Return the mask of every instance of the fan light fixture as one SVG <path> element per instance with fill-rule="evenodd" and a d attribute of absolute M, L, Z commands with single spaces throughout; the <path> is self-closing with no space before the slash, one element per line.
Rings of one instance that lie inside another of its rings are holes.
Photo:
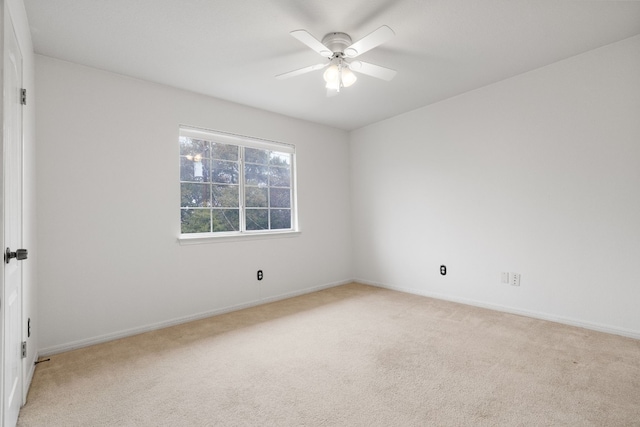
<path fill-rule="evenodd" d="M 326 83 L 326 88 L 338 91 L 339 92 L 341 87 L 349 87 L 354 84 L 357 79 L 354 73 L 350 70 L 348 65 L 340 58 L 338 57 L 333 59 L 331 64 L 324 73 L 323 77 Z"/>
<path fill-rule="evenodd" d="M 353 59 L 391 39 L 395 34 L 392 29 L 384 25 L 354 43 L 348 34 L 341 32 L 332 32 L 325 35 L 321 42 L 304 29 L 289 32 L 292 36 L 325 58 L 329 60 L 302 68 L 277 75 L 276 78 L 280 80 L 285 79 L 321 69 L 325 69 L 323 76 L 326 83 L 327 96 L 333 96 L 343 88 L 350 87 L 356 82 L 357 78 L 354 72 L 370 76 L 387 81 L 391 81 L 396 74 L 396 70 Z"/>

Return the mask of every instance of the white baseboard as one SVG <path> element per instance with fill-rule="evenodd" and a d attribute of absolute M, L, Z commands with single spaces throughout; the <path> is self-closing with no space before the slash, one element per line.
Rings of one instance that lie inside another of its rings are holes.
<path fill-rule="evenodd" d="M 319 285 L 274 296 L 262 298 L 244 303 L 200 313 L 173 319 L 135 328 L 129 329 L 71 342 L 40 349 L 39 350 L 40 357 L 45 357 L 77 349 L 139 334 L 206 318 L 235 311 L 311 293 L 321 290 L 346 284 L 352 282 L 351 279 L 342 281 Z"/>
<path fill-rule="evenodd" d="M 637 339 L 640 339 L 640 331 L 630 330 L 602 324 L 565 317 L 543 312 L 522 309 L 480 301 L 457 297 L 411 288 L 398 287 L 370 281 L 365 279 L 353 279 L 354 282 L 360 283 L 386 289 L 443 300 L 504 312 L 568 325 L 596 331 Z"/>

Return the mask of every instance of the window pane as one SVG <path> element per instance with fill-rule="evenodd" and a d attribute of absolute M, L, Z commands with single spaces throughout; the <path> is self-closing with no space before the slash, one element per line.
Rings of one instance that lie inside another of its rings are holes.
<path fill-rule="evenodd" d="M 290 168 L 280 167 L 270 167 L 269 171 L 270 179 L 270 185 L 280 187 L 290 187 L 291 177 L 291 173 Z"/>
<path fill-rule="evenodd" d="M 246 230 L 268 230 L 268 209 L 248 209 L 246 212 Z"/>
<path fill-rule="evenodd" d="M 245 148 L 245 161 L 250 163 L 267 164 L 269 159 L 269 151 L 265 150 L 250 148 Z"/>
<path fill-rule="evenodd" d="M 211 212 L 207 209 L 192 210 L 184 209 L 181 212 L 181 233 L 192 233 L 211 232 Z"/>
<path fill-rule="evenodd" d="M 248 207 L 267 207 L 267 188 L 255 187 L 245 187 L 245 205 Z"/>
<path fill-rule="evenodd" d="M 180 181 L 195 181 L 194 176 L 194 172 L 193 161 L 189 160 L 184 157 L 180 157 Z"/>
<path fill-rule="evenodd" d="M 216 159 L 238 161 L 238 154 L 239 146 L 217 143 L 211 142 L 211 158 Z"/>
<path fill-rule="evenodd" d="M 209 158 L 209 142 L 207 141 L 194 139 L 187 137 L 180 137 L 180 156 L 188 156 L 192 158 L 198 156 L 201 158 Z"/>
<path fill-rule="evenodd" d="M 211 206 L 210 197 L 210 188 L 209 184 L 201 184 L 181 183 L 181 207 L 207 207 Z"/>
<path fill-rule="evenodd" d="M 181 157 L 180 177 L 181 181 L 208 182 L 209 178 L 209 160 L 205 159 L 198 161 L 193 160 L 186 157 Z"/>
<path fill-rule="evenodd" d="M 255 186 L 268 186 L 268 166 L 263 166 L 247 164 L 245 167 L 245 184 Z"/>
<path fill-rule="evenodd" d="M 270 207 L 283 207 L 287 208 L 290 207 L 290 193 L 289 189 L 281 188 L 270 188 Z"/>
<path fill-rule="evenodd" d="M 212 195 L 213 199 L 212 202 L 214 207 L 239 207 L 239 191 L 237 185 L 212 185 Z"/>
<path fill-rule="evenodd" d="M 212 174 L 211 178 L 212 182 L 222 183 L 237 184 L 238 182 L 238 162 L 222 161 L 216 160 L 212 162 Z"/>
<path fill-rule="evenodd" d="M 291 229 L 291 211 L 288 209 L 270 209 L 271 219 L 271 229 Z"/>
<path fill-rule="evenodd" d="M 283 166 L 290 166 L 291 159 L 291 155 L 287 153 L 273 152 L 270 153 L 270 158 L 269 163 L 270 165 Z"/>
<path fill-rule="evenodd" d="M 239 209 L 216 209 L 212 211 L 213 230 L 214 232 L 233 231 L 239 231 Z"/>

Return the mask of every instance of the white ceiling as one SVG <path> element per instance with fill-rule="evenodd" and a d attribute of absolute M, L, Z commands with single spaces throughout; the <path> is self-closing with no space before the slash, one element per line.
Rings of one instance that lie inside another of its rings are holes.
<path fill-rule="evenodd" d="M 557 61 L 640 33 L 640 1 L 487 0 L 94 0 L 25 0 L 36 53 L 179 88 L 347 130 L 355 129 Z M 275 80 L 275 75 L 321 62 L 322 57 L 289 35 L 290 30 L 305 29 L 319 39 L 331 31 L 347 32 L 355 42 L 383 24 L 390 26 L 397 34 L 392 40 L 362 55 L 359 59 L 397 70 L 398 74 L 390 83 L 362 75 L 352 87 L 342 90 L 339 96 L 327 98 L 321 70 L 286 80 Z"/>

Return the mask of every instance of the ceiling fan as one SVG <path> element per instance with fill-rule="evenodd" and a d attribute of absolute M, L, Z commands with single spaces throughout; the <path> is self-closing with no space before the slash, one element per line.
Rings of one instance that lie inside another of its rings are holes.
<path fill-rule="evenodd" d="M 384 80 L 389 81 L 395 76 L 396 71 L 388 68 L 362 61 L 353 59 L 391 39 L 395 34 L 390 27 L 383 25 L 371 33 L 354 43 L 348 34 L 340 32 L 332 32 L 325 35 L 322 41 L 318 41 L 315 37 L 305 30 L 297 30 L 290 32 L 292 36 L 329 60 L 317 64 L 277 75 L 276 78 L 281 80 L 322 69 L 327 68 L 323 75 L 329 96 L 339 93 L 342 88 L 351 86 L 357 79 L 353 72 L 356 72 Z"/>

